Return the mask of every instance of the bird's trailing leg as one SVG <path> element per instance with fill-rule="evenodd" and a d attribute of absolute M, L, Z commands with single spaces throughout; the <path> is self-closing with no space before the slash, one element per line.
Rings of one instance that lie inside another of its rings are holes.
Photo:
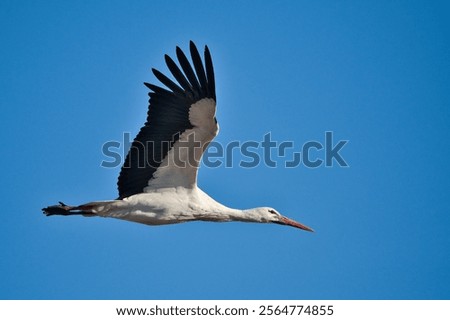
<path fill-rule="evenodd" d="M 89 210 L 93 208 L 92 207 L 87 205 L 77 206 L 69 206 L 63 203 L 64 202 L 59 202 L 59 205 L 55 205 L 47 207 L 42 209 L 44 214 L 47 216 L 56 215 L 65 215 L 63 216 L 74 215 L 94 216 L 96 215 Z"/>

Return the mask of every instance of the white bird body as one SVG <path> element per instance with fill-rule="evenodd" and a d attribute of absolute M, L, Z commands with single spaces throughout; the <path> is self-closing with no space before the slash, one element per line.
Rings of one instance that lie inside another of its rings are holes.
<path fill-rule="evenodd" d="M 137 194 L 121 200 L 106 201 L 89 203 L 83 206 L 92 206 L 90 212 L 98 216 L 115 218 L 150 225 L 159 225 L 179 223 L 198 220 L 205 221 L 226 222 L 231 221 L 254 222 L 270 222 L 270 214 L 266 216 L 256 213 L 252 214 L 255 209 L 245 210 L 232 209 L 221 204 L 213 199 L 199 188 L 196 186 L 192 188 L 178 187 L 172 187 L 156 189 L 146 193 Z M 267 211 L 265 207 L 260 209 Z"/>
<path fill-rule="evenodd" d="M 178 85 L 156 69 L 152 69 L 156 77 L 170 90 L 146 83 L 145 84 L 150 90 L 150 105 L 147 120 L 133 142 L 125 161 L 118 179 L 119 198 L 115 200 L 91 202 L 77 206 L 69 206 L 62 203 L 42 209 L 46 215 L 76 215 L 110 217 L 150 225 L 158 225 L 173 224 L 191 221 L 208 221 L 221 222 L 234 221 L 284 224 L 309 231 L 313 229 L 281 215 L 273 208 L 265 207 L 243 210 L 229 208 L 214 200 L 197 186 L 197 174 L 203 153 L 220 130 L 216 118 L 216 101 L 214 73 L 209 49 L 205 46 L 205 67 L 195 45 L 191 41 L 190 46 L 194 69 L 179 47 L 176 52 L 182 71 L 170 57 L 165 56 L 166 62 Z"/>

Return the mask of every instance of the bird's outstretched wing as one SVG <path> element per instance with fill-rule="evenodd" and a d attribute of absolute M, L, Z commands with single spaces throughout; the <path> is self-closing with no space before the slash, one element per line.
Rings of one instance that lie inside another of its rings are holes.
<path fill-rule="evenodd" d="M 215 116 L 216 102 L 214 73 L 211 56 L 207 45 L 204 51 L 204 65 L 195 44 L 191 40 L 190 49 L 193 67 L 181 49 L 177 46 L 176 53 L 181 69 L 177 65 L 169 56 L 165 54 L 165 61 L 177 84 L 157 70 L 152 69 L 155 76 L 167 89 L 148 83 L 144 84 L 151 90 L 147 120 L 132 144 L 120 173 L 118 181 L 119 199 L 158 188 L 183 186 L 190 187 L 196 184 L 197 172 L 202 154 L 212 140 L 217 135 L 218 127 Z"/>

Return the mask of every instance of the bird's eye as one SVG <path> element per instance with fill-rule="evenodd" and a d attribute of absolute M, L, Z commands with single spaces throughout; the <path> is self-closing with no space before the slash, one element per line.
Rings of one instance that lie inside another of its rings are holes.
<path fill-rule="evenodd" d="M 268 212 L 273 214 L 277 214 L 274 210 L 270 209 L 269 211 L 268 209 Z"/>

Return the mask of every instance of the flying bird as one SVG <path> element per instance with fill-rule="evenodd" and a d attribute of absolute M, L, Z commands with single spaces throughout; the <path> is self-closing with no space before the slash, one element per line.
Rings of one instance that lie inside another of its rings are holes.
<path fill-rule="evenodd" d="M 176 46 L 176 54 L 180 67 L 166 54 L 165 61 L 176 83 L 156 69 L 152 69 L 154 75 L 166 88 L 152 84 L 144 83 L 150 90 L 149 108 L 146 121 L 132 144 L 122 167 L 118 180 L 119 197 L 115 200 L 91 202 L 76 206 L 67 205 L 61 202 L 57 205 L 50 206 L 42 209 L 45 215 L 75 215 L 109 217 L 150 225 L 162 225 L 193 221 L 227 222 L 231 221 L 273 223 L 290 226 L 313 232 L 311 228 L 284 216 L 271 207 L 262 207 L 244 210 L 230 208 L 214 200 L 197 186 L 197 175 L 202 155 L 210 143 L 218 133 L 219 127 L 215 116 L 216 110 L 216 99 L 214 71 L 210 51 L 206 45 L 204 49 L 204 64 L 194 43 L 190 41 L 191 64 L 180 48 Z"/>

